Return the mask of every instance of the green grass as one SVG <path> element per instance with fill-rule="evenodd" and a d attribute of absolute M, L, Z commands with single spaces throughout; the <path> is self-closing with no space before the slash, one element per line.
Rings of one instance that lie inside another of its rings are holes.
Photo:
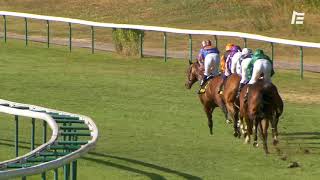
<path fill-rule="evenodd" d="M 88 49 L 75 49 L 71 54 L 66 47 L 45 48 L 45 44 L 32 43 L 27 49 L 22 41 L 11 41 L 6 45 L 1 42 L 0 55 L 0 79 L 1 85 L 0 98 L 23 103 L 27 103 L 90 116 L 96 123 L 99 129 L 99 141 L 95 150 L 79 160 L 79 179 L 192 179 L 317 179 L 320 175 L 318 159 L 320 154 L 319 129 L 319 101 L 306 101 L 289 98 L 285 100 L 285 111 L 279 123 L 281 156 L 277 154 L 275 149 L 270 144 L 271 154 L 266 157 L 261 147 L 256 149 L 249 145 L 244 145 L 242 140 L 233 138 L 231 126 L 225 124 L 221 111 L 217 109 L 214 115 L 214 135 L 210 137 L 206 122 L 206 118 L 196 94 L 197 86 L 190 91 L 185 89 L 184 84 L 187 61 L 171 59 L 166 63 L 157 58 L 131 59 L 113 54 L 101 52 L 92 55 Z M 319 74 L 305 72 L 305 81 L 300 81 L 298 71 L 287 71 L 277 70 L 273 82 L 279 87 L 280 93 L 294 94 L 298 96 L 310 96 L 319 94 L 320 86 L 320 79 Z M 8 116 L 1 115 L 0 122 L 0 161 L 14 157 L 14 147 L 9 146 L 14 138 L 13 128 L 14 120 L 8 122 Z M 21 131 L 21 138 L 25 141 L 22 145 L 28 147 L 29 133 L 26 129 Z M 293 169 L 286 168 L 291 161 L 298 161 L 302 167 Z M 22 122 L 22 127 L 30 127 L 30 122 Z M 310 154 L 303 153 L 306 149 L 310 150 Z M 40 179 L 39 176 L 27 179 Z M 288 160 L 281 160 L 285 155 Z M 25 148 L 23 152 L 29 151 Z"/>

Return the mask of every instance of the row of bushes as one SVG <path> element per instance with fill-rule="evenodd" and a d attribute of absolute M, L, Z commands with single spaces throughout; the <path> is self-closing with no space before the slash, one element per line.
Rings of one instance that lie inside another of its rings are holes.
<path fill-rule="evenodd" d="M 144 33 L 144 31 L 131 29 L 113 29 L 112 34 L 113 41 L 115 45 L 116 52 L 123 55 L 128 56 L 135 56 L 139 55 L 140 45 L 141 44 L 139 43 L 143 43 Z M 141 42 L 140 41 L 140 35 L 142 39 Z"/>

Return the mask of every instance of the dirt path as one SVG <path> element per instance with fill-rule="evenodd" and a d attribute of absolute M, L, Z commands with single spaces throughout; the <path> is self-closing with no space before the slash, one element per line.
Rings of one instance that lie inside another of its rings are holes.
<path fill-rule="evenodd" d="M 274 64 L 275 68 L 284 69 L 294 69 L 296 70 L 300 68 L 300 64 L 299 63 L 295 63 L 289 62 L 283 60 L 279 61 L 275 60 Z M 72 39 L 72 46 L 74 47 L 87 48 L 91 48 L 91 40 L 87 39 Z M 162 57 L 163 55 L 163 49 L 151 48 L 144 47 L 144 55 L 147 56 Z M 184 51 L 173 51 L 169 49 L 168 50 L 168 57 L 173 58 L 188 59 L 188 50 Z M 115 51 L 114 46 L 112 43 L 106 43 L 96 42 L 95 45 L 95 49 L 97 50 L 106 51 L 110 51 L 114 52 Z M 307 71 L 316 72 L 320 72 L 320 65 L 314 64 L 308 64 L 304 63 L 304 70 Z M 51 39 L 51 44 L 68 46 L 68 39 L 66 38 L 60 38 L 54 37 L 56 38 Z M 46 43 L 47 41 L 46 37 L 40 36 L 30 36 L 28 37 L 30 41 Z M 10 38 L 17 39 L 23 39 L 24 41 L 25 36 L 11 33 L 8 33 L 8 38 L 10 42 Z M 0 37 L 3 38 L 3 33 L 0 33 Z"/>

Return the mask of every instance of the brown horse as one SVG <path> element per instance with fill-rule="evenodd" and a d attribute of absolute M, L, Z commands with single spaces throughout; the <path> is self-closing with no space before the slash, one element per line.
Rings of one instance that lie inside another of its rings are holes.
<path fill-rule="evenodd" d="M 209 80 L 208 83 L 205 93 L 199 95 L 200 100 L 203 105 L 205 113 L 206 113 L 208 121 L 208 126 L 210 130 L 210 134 L 213 134 L 213 127 L 212 114 L 214 110 L 216 107 L 220 107 L 222 110 L 224 114 L 226 119 L 227 119 L 227 111 L 222 97 L 219 93 L 219 88 L 223 82 L 223 80 L 220 76 L 216 76 Z M 204 70 L 198 62 L 193 62 L 195 63 L 190 63 L 190 65 L 187 71 L 187 80 L 185 84 L 185 85 L 187 89 L 191 89 L 192 85 L 196 82 L 202 80 L 204 75 L 203 74 Z"/>
<path fill-rule="evenodd" d="M 250 136 L 252 133 L 253 125 L 254 127 L 254 146 L 257 146 L 257 130 L 259 125 L 259 128 L 263 143 L 263 146 L 265 153 L 269 153 L 267 143 L 268 130 L 269 122 L 271 122 L 273 139 L 273 145 L 277 145 L 278 141 L 277 137 L 278 133 L 277 127 L 279 119 L 283 111 L 283 102 L 280 96 L 276 87 L 272 83 L 266 82 L 263 80 L 258 80 L 255 84 L 251 85 L 246 85 L 242 90 L 240 96 L 240 122 L 243 123 L 243 117 L 245 120 L 244 130 L 247 144 L 250 140 Z"/>
<path fill-rule="evenodd" d="M 234 131 L 234 136 L 236 137 L 240 137 L 240 132 L 238 126 L 237 128 L 238 120 L 239 108 L 235 106 L 237 93 L 240 83 L 241 77 L 237 74 L 233 74 L 229 76 L 225 82 L 224 86 L 223 95 L 224 100 L 228 113 L 228 119 L 233 121 Z"/>

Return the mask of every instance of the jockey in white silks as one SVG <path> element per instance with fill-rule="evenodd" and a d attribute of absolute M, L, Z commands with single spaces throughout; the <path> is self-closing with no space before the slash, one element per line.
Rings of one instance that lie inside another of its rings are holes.
<path fill-rule="evenodd" d="M 237 75 L 238 73 L 241 77 L 240 85 L 238 91 L 237 95 L 238 97 L 240 93 L 242 88 L 244 87 L 244 85 L 248 83 L 249 79 L 246 77 L 248 77 L 247 73 L 247 69 L 252 59 L 252 50 L 248 48 L 244 48 L 241 53 L 241 56 L 238 62 L 237 61 L 236 69 Z"/>
<path fill-rule="evenodd" d="M 250 80 L 248 84 L 254 84 L 261 76 L 263 73 L 263 79 L 266 81 L 271 82 L 271 78 L 274 73 L 273 67 L 273 63 L 271 59 L 266 55 L 264 54 L 263 50 L 259 49 L 257 49 L 254 53 L 252 59 L 249 64 L 247 70 L 247 76 Z"/>
<path fill-rule="evenodd" d="M 237 65 L 239 62 L 241 58 L 242 54 L 241 50 L 239 51 L 237 51 L 233 56 L 231 60 L 231 72 L 232 74 L 237 73 L 238 75 L 237 70 Z"/>
<path fill-rule="evenodd" d="M 210 77 L 213 77 L 219 74 L 220 60 L 219 54 L 219 50 L 211 45 L 211 41 L 209 39 L 207 42 L 207 46 L 205 46 L 201 52 L 201 56 L 204 60 L 204 77 L 200 84 L 201 88 L 200 87 L 199 93 L 204 93 L 205 91 L 204 87 L 202 87 Z"/>

